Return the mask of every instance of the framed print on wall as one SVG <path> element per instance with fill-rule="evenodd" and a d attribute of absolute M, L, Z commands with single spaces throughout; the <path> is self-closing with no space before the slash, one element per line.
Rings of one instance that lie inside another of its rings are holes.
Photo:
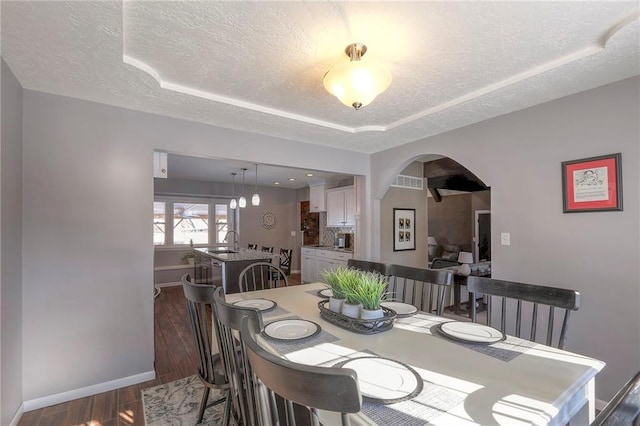
<path fill-rule="evenodd" d="M 563 206 L 563 213 L 623 210 L 621 161 L 621 153 L 562 162 Z"/>
<path fill-rule="evenodd" d="M 415 229 L 415 209 L 407 209 L 393 208 L 393 218 L 394 222 L 393 227 L 393 251 L 416 250 L 415 237 L 416 236 Z"/>

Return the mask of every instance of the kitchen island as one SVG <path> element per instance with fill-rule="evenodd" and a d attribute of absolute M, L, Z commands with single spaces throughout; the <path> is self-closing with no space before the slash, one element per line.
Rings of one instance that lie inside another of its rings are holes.
<path fill-rule="evenodd" d="M 222 285 L 225 294 L 239 293 L 239 284 L 238 280 L 240 272 L 249 265 L 260 261 L 269 262 L 278 255 L 260 251 L 243 249 L 236 252 L 223 247 L 213 247 L 209 248 L 195 248 L 196 257 L 195 262 L 195 282 L 199 284 L 217 285 Z"/>

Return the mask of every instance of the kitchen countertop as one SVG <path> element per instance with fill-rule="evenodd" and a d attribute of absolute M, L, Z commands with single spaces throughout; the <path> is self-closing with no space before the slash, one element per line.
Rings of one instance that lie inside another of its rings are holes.
<path fill-rule="evenodd" d="M 224 262 L 269 259 L 279 255 L 266 252 L 246 249 L 241 249 L 237 252 L 228 253 L 222 252 L 220 248 L 194 248 L 198 252 L 212 257 L 217 260 Z"/>
<path fill-rule="evenodd" d="M 333 246 L 313 245 L 303 245 L 302 248 L 308 248 L 324 250 L 325 250 L 348 253 L 353 253 L 353 250 L 349 250 L 342 248 L 338 248 Z"/>

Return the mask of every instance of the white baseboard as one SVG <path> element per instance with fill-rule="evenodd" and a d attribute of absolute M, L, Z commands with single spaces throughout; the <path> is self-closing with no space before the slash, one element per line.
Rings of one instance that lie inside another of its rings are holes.
<path fill-rule="evenodd" d="M 165 287 L 178 286 L 183 284 L 179 281 L 177 282 L 171 282 L 154 284 L 155 287 Z"/>
<path fill-rule="evenodd" d="M 140 383 L 147 381 L 154 380 L 156 376 L 154 370 L 114 380 L 85 387 L 43 397 L 38 398 L 23 402 L 24 411 L 30 411 L 77 399 Z"/>
<path fill-rule="evenodd" d="M 24 403 L 21 403 L 13 418 L 9 424 L 9 426 L 17 426 L 24 412 Z"/>

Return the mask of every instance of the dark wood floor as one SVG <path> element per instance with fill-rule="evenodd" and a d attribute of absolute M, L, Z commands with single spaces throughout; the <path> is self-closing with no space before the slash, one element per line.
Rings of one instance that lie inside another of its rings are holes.
<path fill-rule="evenodd" d="M 195 374 L 197 362 L 191 331 L 186 312 L 186 302 L 180 286 L 162 288 L 160 295 L 155 299 L 154 310 L 155 332 L 155 361 L 156 379 L 151 381 L 91 396 L 24 413 L 18 426 L 140 426 L 144 425 L 141 397 L 141 389 L 172 381 Z M 291 285 L 300 284 L 300 274 L 289 277 Z"/>

